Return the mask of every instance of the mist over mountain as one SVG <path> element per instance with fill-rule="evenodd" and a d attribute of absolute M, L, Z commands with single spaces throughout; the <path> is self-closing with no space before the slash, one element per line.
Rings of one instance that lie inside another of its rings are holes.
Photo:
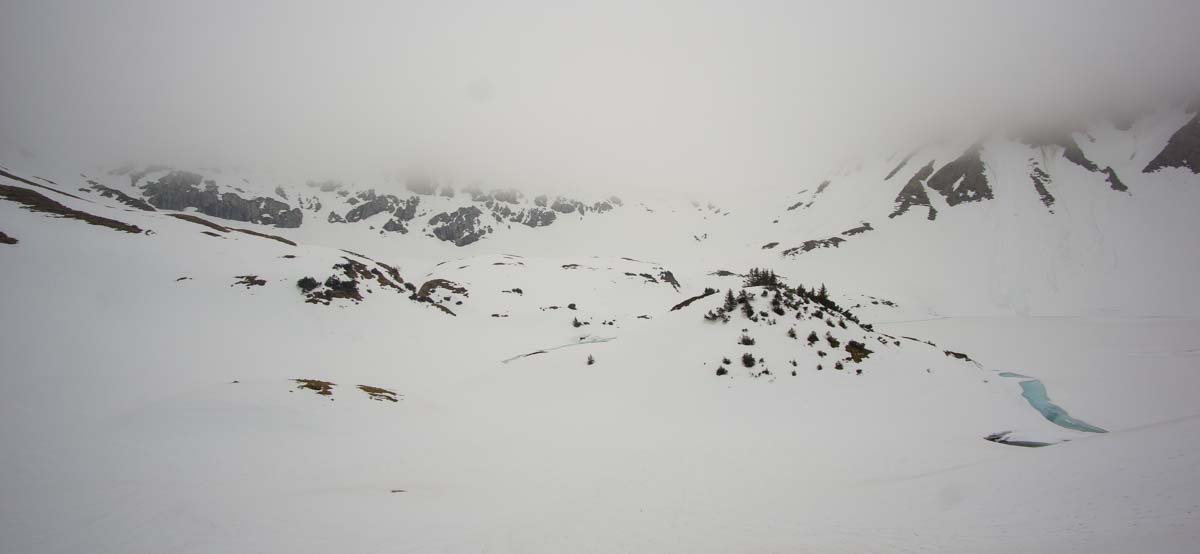
<path fill-rule="evenodd" d="M 218 2 L 201 5 L 123 0 L 108 2 L 8 2 L 0 42 L 5 142 L 44 155 L 112 165 L 124 162 L 240 167 L 314 175 L 385 174 L 417 165 L 502 186 L 601 188 L 620 186 L 676 191 L 794 187 L 804 178 L 817 178 L 835 161 L 1010 121 L 1080 118 L 1105 109 L 1154 108 L 1200 89 L 1194 24 L 1200 12 L 1192 2 L 1158 2 L 1153 8 L 1124 2 L 989 3 L 929 2 L 905 8 L 874 2 L 826 4 L 761 2 L 751 7 L 713 2 L 572 4 L 534 2 L 480 3 L 357 2 L 335 5 L 285 2 Z"/>

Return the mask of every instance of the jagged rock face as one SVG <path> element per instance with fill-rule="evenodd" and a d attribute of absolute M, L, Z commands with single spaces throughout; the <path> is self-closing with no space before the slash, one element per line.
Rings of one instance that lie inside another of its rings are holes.
<path fill-rule="evenodd" d="M 1164 168 L 1187 168 L 1193 173 L 1200 174 L 1200 114 L 1197 114 L 1173 135 L 1166 146 L 1146 167 L 1142 172 L 1151 173 Z"/>
<path fill-rule="evenodd" d="M 569 214 L 578 211 L 581 215 L 585 214 L 588 209 L 586 205 L 578 201 L 560 197 L 555 199 L 551 206 L 554 211 L 565 214 Z"/>
<path fill-rule="evenodd" d="M 483 212 L 476 206 L 462 207 L 450 213 L 439 213 L 429 220 L 429 225 L 433 226 L 432 231 L 435 237 L 441 240 L 451 242 L 457 246 L 464 246 L 476 242 L 492 231 L 491 226 L 484 226 L 480 218 Z"/>
<path fill-rule="evenodd" d="M 1104 171 L 1106 175 L 1106 181 L 1110 184 L 1110 189 L 1121 192 L 1128 192 L 1128 189 L 1120 179 L 1112 167 L 1106 167 Z"/>
<path fill-rule="evenodd" d="M 539 207 L 530 209 L 522 214 L 518 221 L 523 224 L 530 227 L 542 227 L 551 225 L 555 221 L 557 216 L 554 211 Z"/>
<path fill-rule="evenodd" d="M 394 210 L 399 203 L 399 199 L 391 195 L 386 195 L 381 197 L 377 197 L 359 205 L 346 213 L 345 221 L 352 223 L 360 221 L 382 212 L 390 212 Z"/>
<path fill-rule="evenodd" d="M 331 211 L 326 219 L 330 223 L 345 223 L 346 221 L 344 218 L 335 212 Z"/>
<path fill-rule="evenodd" d="M 384 231 L 393 232 L 398 232 L 405 235 L 408 231 L 405 222 L 395 217 L 393 217 L 382 227 Z"/>
<path fill-rule="evenodd" d="M 923 185 L 924 181 L 932 174 L 934 165 L 932 161 L 918 171 L 899 192 L 895 200 L 896 208 L 888 218 L 893 218 L 905 213 L 913 206 L 922 206 L 928 208 L 928 214 L 927 219 L 931 221 L 936 218 L 937 211 L 932 206 Z"/>
<path fill-rule="evenodd" d="M 303 217 L 300 209 L 293 209 L 287 204 L 271 198 L 261 197 L 245 199 L 231 193 L 218 194 L 215 184 L 208 180 L 204 191 L 199 188 L 203 177 L 198 174 L 182 171 L 173 171 L 157 181 L 148 183 L 142 191 L 152 206 L 160 209 L 179 210 L 194 208 L 207 215 L 224 219 L 270 225 L 282 228 L 295 228 L 301 225 Z"/>
<path fill-rule="evenodd" d="M 420 201 L 419 197 L 413 197 L 403 200 L 393 195 L 377 196 L 373 189 L 359 194 L 356 198 L 366 201 L 352 209 L 342 218 L 331 212 L 330 222 L 339 222 L 354 223 L 363 220 L 380 213 L 389 213 L 393 215 L 383 226 L 383 231 L 407 233 L 408 229 L 404 222 L 410 221 L 415 217 L 417 207 Z"/>
<path fill-rule="evenodd" d="M 492 212 L 492 215 L 497 222 L 500 222 L 506 220 L 517 221 L 521 221 L 523 215 L 519 212 L 515 211 L 507 205 L 502 205 L 492 200 L 485 204 Z"/>
<path fill-rule="evenodd" d="M 348 211 L 344 219 L 350 223 L 357 222 L 382 212 L 394 210 L 399 201 L 395 196 L 387 195 L 366 202 Z"/>
<path fill-rule="evenodd" d="M 993 193 L 985 174 L 985 167 L 980 155 L 980 146 L 976 145 L 966 151 L 963 155 L 942 167 L 929 178 L 926 184 L 932 189 L 943 195 L 950 206 L 954 206 L 965 202 L 975 202 L 994 198 Z"/>

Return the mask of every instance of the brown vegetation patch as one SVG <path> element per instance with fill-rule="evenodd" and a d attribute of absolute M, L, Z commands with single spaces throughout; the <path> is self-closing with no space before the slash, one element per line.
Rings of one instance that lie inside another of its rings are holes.
<path fill-rule="evenodd" d="M 397 394 L 393 391 L 377 387 L 365 385 L 358 385 L 358 388 L 369 395 L 372 400 L 396 402 L 398 401 Z"/>
<path fill-rule="evenodd" d="M 232 231 L 243 233 L 280 242 L 292 246 L 298 246 L 295 242 L 289 240 L 275 235 L 266 234 L 251 230 L 236 228 L 231 228 Z"/>
<path fill-rule="evenodd" d="M 328 396 L 332 396 L 333 393 L 332 388 L 337 385 L 331 382 L 314 379 L 293 379 L 294 382 L 299 383 L 298 389 L 305 389 L 315 391 L 317 395 Z"/>
<path fill-rule="evenodd" d="M 134 234 L 140 234 L 144 231 L 136 226 L 119 221 L 98 216 L 65 206 L 35 191 L 15 186 L 0 185 L 0 197 L 21 204 L 29 211 L 46 213 L 69 219 L 76 219 L 92 225 L 96 225 Z M 8 177 L 12 174 L 3 173 Z"/>
<path fill-rule="evenodd" d="M 230 232 L 229 228 L 219 225 L 205 219 L 189 214 L 166 214 L 169 216 L 182 220 L 205 226 L 220 232 L 225 233 Z"/>
<path fill-rule="evenodd" d="M 45 189 L 73 198 L 86 201 L 86 199 L 80 197 L 51 187 L 45 186 L 8 172 L 4 170 L 0 170 L 0 175 L 8 178 L 28 185 Z"/>
<path fill-rule="evenodd" d="M 867 358 L 874 352 L 869 350 L 864 343 L 853 340 L 847 342 L 845 349 L 853 362 L 858 363 Z"/>
<path fill-rule="evenodd" d="M 444 289 L 453 293 L 469 296 L 467 289 L 451 281 L 444 279 L 433 279 L 423 283 L 415 295 L 417 300 L 425 302 L 433 302 L 432 298 L 438 289 Z"/>
<path fill-rule="evenodd" d="M 0 232 L 0 244 L 13 245 L 19 243 L 18 239 L 9 236 L 2 232 Z"/>
<path fill-rule="evenodd" d="M 953 357 L 965 361 L 974 363 L 975 362 L 971 357 L 964 353 L 956 352 L 948 350 L 945 350 L 944 353 L 946 356 Z"/>
<path fill-rule="evenodd" d="M 238 232 L 277 241 L 292 246 L 298 246 L 295 242 L 289 240 L 278 236 L 245 229 L 226 227 L 212 222 L 203 218 L 189 214 L 166 214 L 172 217 L 204 226 L 222 233 Z M 210 233 L 205 233 L 215 236 Z"/>
<path fill-rule="evenodd" d="M 237 281 L 230 286 L 243 285 L 249 288 L 253 286 L 262 286 L 266 284 L 266 280 L 258 278 L 256 275 L 243 275 L 239 276 L 236 276 Z"/>

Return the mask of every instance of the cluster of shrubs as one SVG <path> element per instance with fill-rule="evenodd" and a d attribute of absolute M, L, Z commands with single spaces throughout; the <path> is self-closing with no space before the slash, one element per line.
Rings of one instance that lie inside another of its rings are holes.
<path fill-rule="evenodd" d="M 761 287 L 775 288 L 784 286 L 782 281 L 771 269 L 751 268 L 744 279 L 744 286 L 748 287 L 763 286 Z"/>
<path fill-rule="evenodd" d="M 349 295 L 358 294 L 358 282 L 354 280 L 342 280 L 335 275 L 331 275 L 324 283 L 326 287 L 335 292 Z M 297 286 L 305 293 L 310 292 L 319 287 L 321 283 L 312 277 L 308 276 L 302 278 L 297 282 Z"/>

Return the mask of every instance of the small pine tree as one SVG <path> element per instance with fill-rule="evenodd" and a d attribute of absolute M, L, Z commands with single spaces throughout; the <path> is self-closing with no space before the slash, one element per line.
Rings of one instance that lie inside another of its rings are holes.
<path fill-rule="evenodd" d="M 744 353 L 741 359 L 743 366 L 749 368 L 754 367 L 756 361 L 753 355 L 749 353 Z"/>
<path fill-rule="evenodd" d="M 719 376 L 723 376 L 727 374 L 728 372 L 726 368 L 724 367 L 718 367 L 716 371 L 716 375 Z"/>
<path fill-rule="evenodd" d="M 755 315 L 753 307 L 748 300 L 741 304 L 741 311 L 745 317 L 752 320 L 755 319 Z"/>
<path fill-rule="evenodd" d="M 748 346 L 755 345 L 755 340 L 751 337 L 747 335 L 743 334 L 739 340 L 739 344 Z"/>
<path fill-rule="evenodd" d="M 733 312 L 737 305 L 737 300 L 732 293 L 731 289 L 727 289 L 727 294 L 725 295 L 724 302 L 722 307 L 725 312 Z"/>
<path fill-rule="evenodd" d="M 842 370 L 844 369 L 843 365 L 841 361 L 839 361 L 835 363 L 834 368 L 837 370 Z"/>
<path fill-rule="evenodd" d="M 595 362 L 595 360 L 593 356 L 589 354 L 587 358 L 587 365 L 592 366 Z"/>
<path fill-rule="evenodd" d="M 808 345 L 812 345 L 819 341 L 819 338 L 815 331 L 811 331 L 807 338 Z"/>
<path fill-rule="evenodd" d="M 317 280 L 311 277 L 307 276 L 300 279 L 297 284 L 299 288 L 306 292 L 311 291 L 316 288 L 321 284 Z"/>
<path fill-rule="evenodd" d="M 818 290 L 816 294 L 817 298 L 824 300 L 828 300 L 828 292 L 825 285 L 823 283 Z"/>
<path fill-rule="evenodd" d="M 573 318 L 573 322 L 572 323 L 573 327 L 577 328 L 582 326 L 582 323 L 577 319 L 579 318 Z"/>
<path fill-rule="evenodd" d="M 787 335 L 789 338 L 796 339 L 797 335 L 794 326 L 787 331 Z"/>

